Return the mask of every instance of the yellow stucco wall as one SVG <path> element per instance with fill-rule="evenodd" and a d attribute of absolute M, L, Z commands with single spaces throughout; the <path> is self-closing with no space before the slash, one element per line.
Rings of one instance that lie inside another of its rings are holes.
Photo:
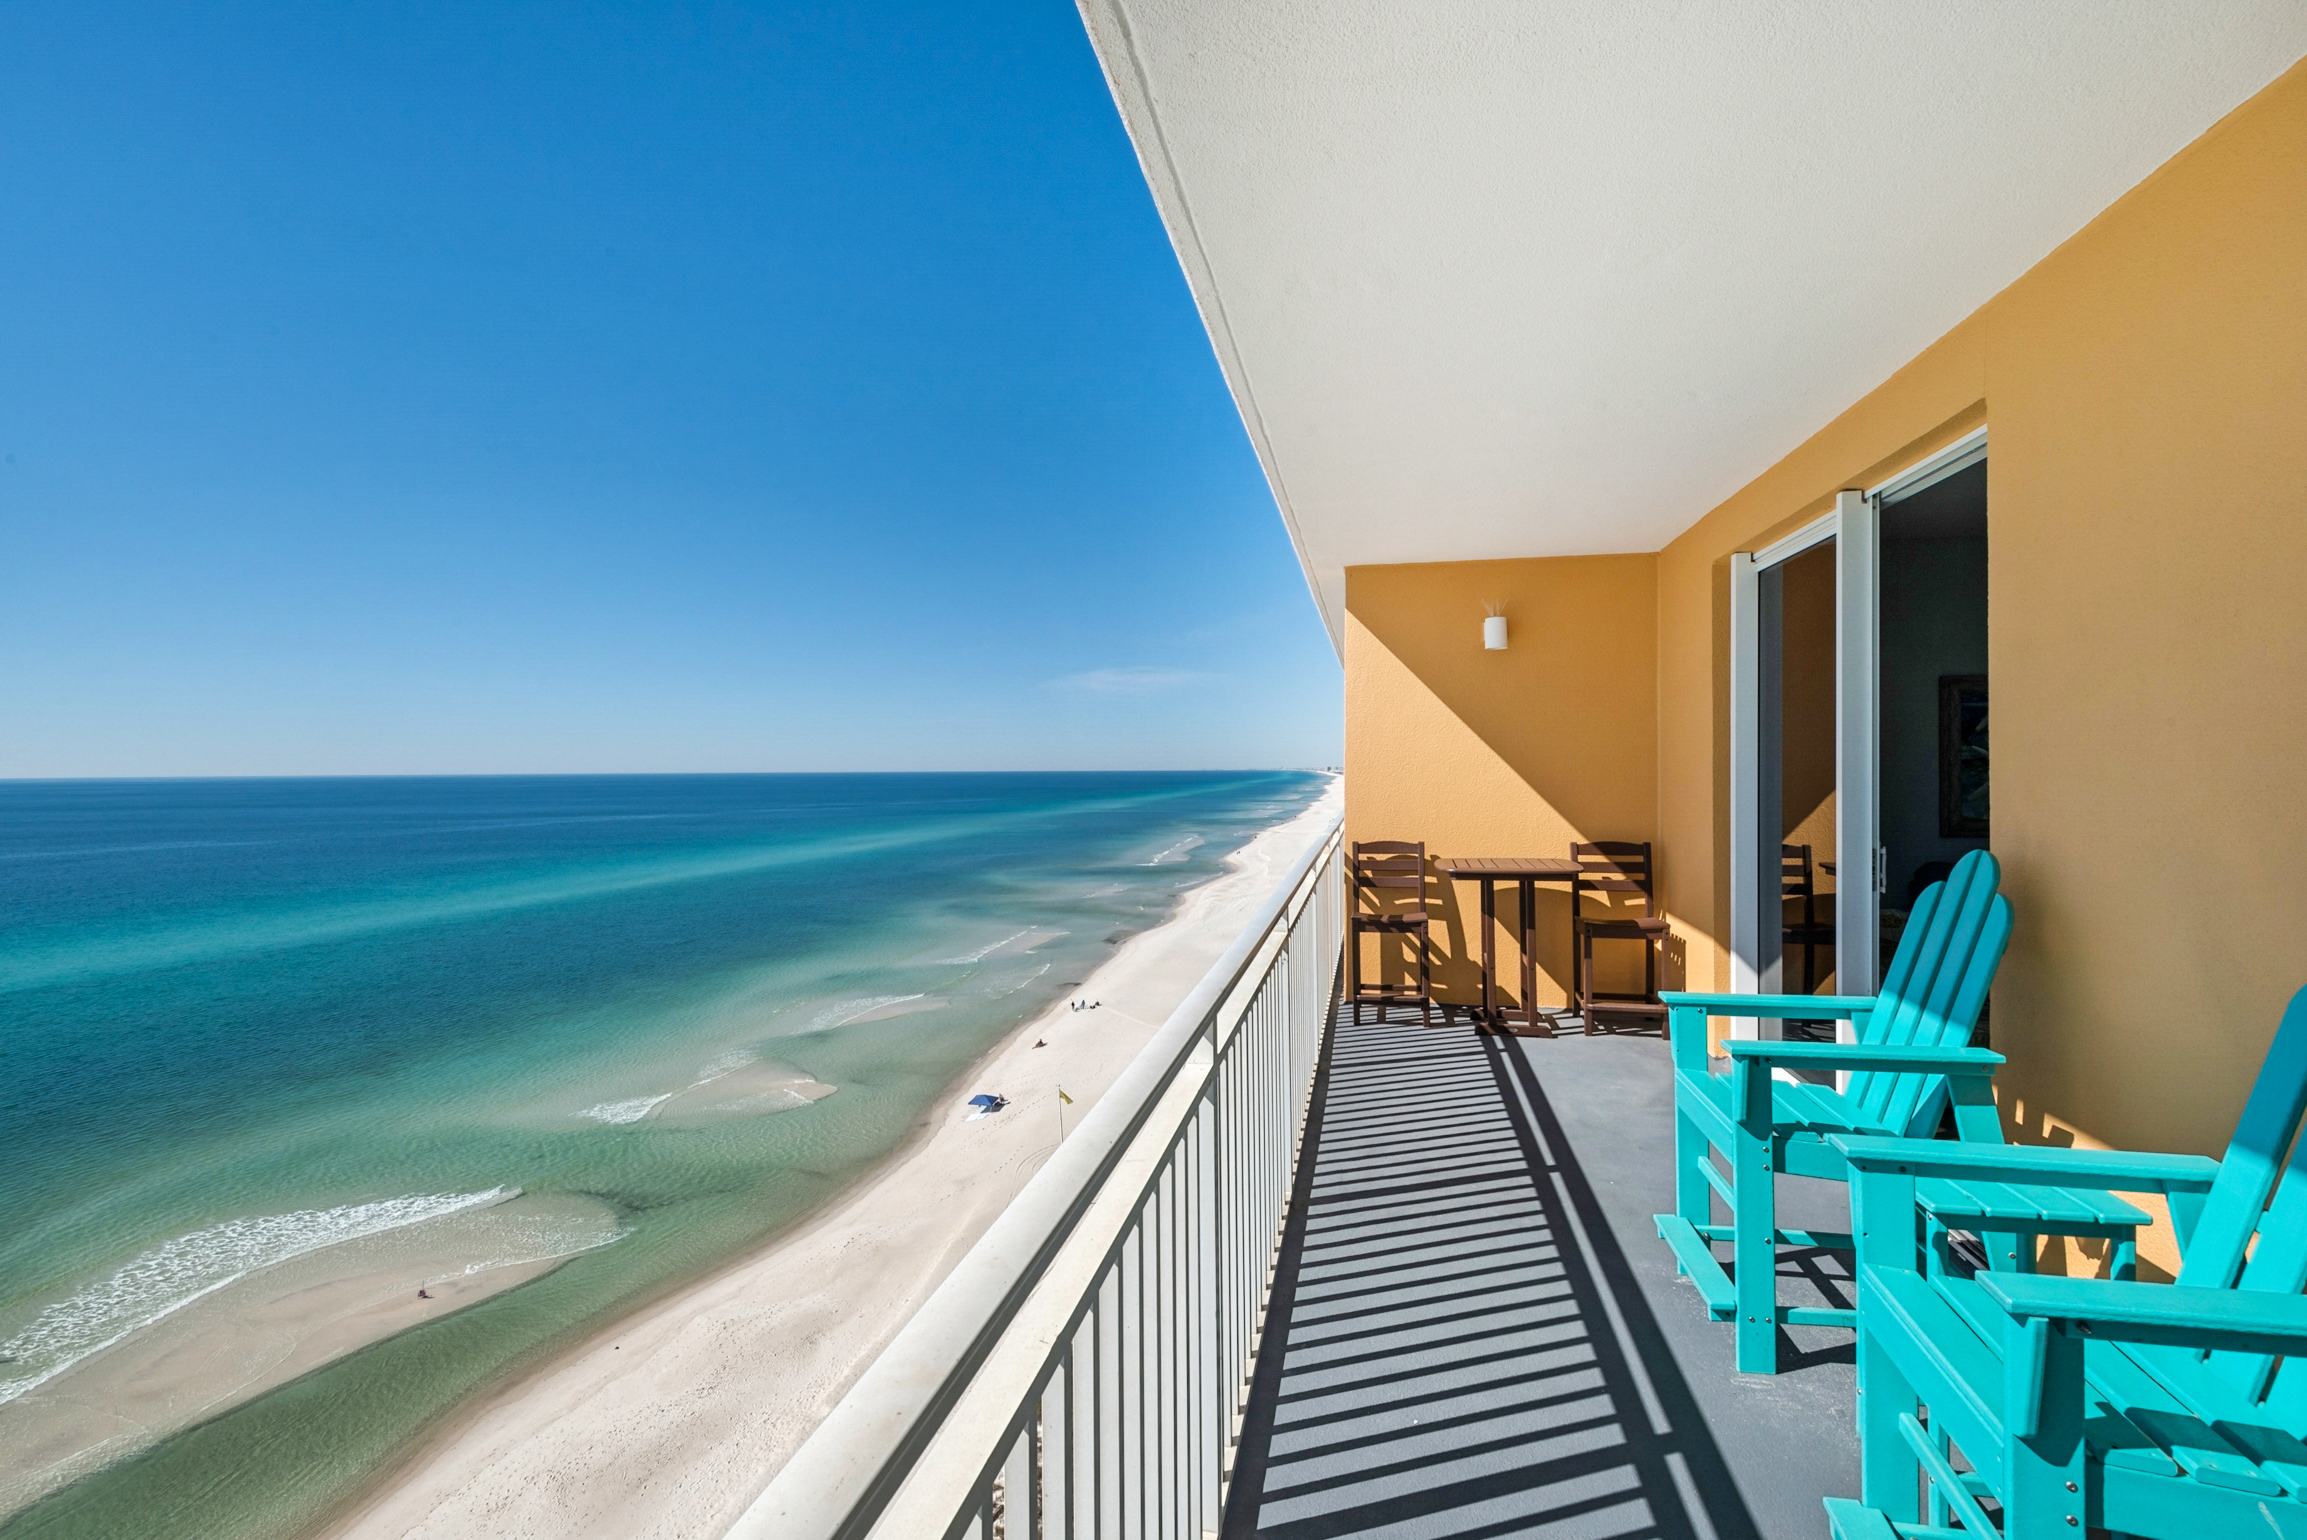
<path fill-rule="evenodd" d="M 1727 986 L 1727 561 L 1826 512 L 1839 488 L 1871 485 L 1984 422 L 1990 426 L 1990 674 L 1994 696 L 1994 837 L 2019 925 L 1995 998 L 1995 1045 L 2012 1056 L 2001 1093 L 2023 1137 L 2214 1152 L 2222 1147 L 2287 996 L 2307 977 L 2307 300 L 2307 64 L 2249 101 L 1959 326 L 1656 555 L 1355 569 L 1348 574 L 1348 824 L 1355 837 L 1425 838 L 1431 845 L 1547 853 L 1585 837 L 1654 837 L 1692 988 Z M 1514 647 L 1484 655 L 1477 632 L 1487 602 L 1514 617 Z"/>
<path fill-rule="evenodd" d="M 1653 839 L 1655 808 L 1655 558 L 1636 555 L 1352 568 L 1347 571 L 1346 726 L 1348 839 L 1420 839 L 1437 855 L 1567 855 L 1572 840 Z M 1436 883 L 1429 899 L 1443 997 L 1468 1004 L 1478 998 L 1479 889 Z M 1567 894 L 1551 886 L 1537 891 L 1539 1002 L 1559 1005 L 1568 976 Z M 1510 985 L 1519 976 L 1514 900 L 1500 893 L 1500 972 Z M 1504 652 L 1483 649 L 1482 621 L 1493 610 L 1507 615 L 1510 643 Z M 1598 976 L 1611 988 L 1618 969 L 1604 966 Z"/>
<path fill-rule="evenodd" d="M 2022 1136 L 2216 1153 L 2224 1144 L 2285 1001 L 2307 973 L 2307 340 L 2307 65 L 2240 108 L 1942 340 L 1660 553 L 1661 812 L 1673 902 L 1712 934 L 1727 911 L 1721 766 L 1727 707 L 1727 559 L 1825 511 L 1838 488 L 1870 484 L 1983 421 L 1989 425 L 1990 677 L 1994 694 L 1994 846 L 2019 920 L 1995 997 L 1995 1046 L 2012 1057 L 2000 1090 Z M 1719 947 L 1693 966 L 1726 982 Z"/>

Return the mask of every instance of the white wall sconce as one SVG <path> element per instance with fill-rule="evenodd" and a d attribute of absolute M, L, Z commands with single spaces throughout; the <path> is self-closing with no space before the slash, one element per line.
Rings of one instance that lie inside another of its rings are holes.
<path fill-rule="evenodd" d="M 1483 621 L 1483 644 L 1486 650 L 1505 650 L 1508 646 L 1508 629 L 1506 617 L 1501 614 L 1491 614 Z"/>

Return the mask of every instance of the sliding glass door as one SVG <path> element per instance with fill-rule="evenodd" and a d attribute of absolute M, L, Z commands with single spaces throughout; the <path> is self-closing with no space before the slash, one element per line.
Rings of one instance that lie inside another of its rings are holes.
<path fill-rule="evenodd" d="M 1986 430 L 1982 427 L 1872 489 L 1840 492 L 1833 511 L 1764 550 L 1731 557 L 1730 783 L 1732 988 L 1739 993 L 1871 995 L 1879 980 L 1888 858 L 1883 829 L 1894 826 L 1899 861 L 1894 929 L 1915 889 L 1985 838 Z M 1898 626 L 1892 651 L 1896 801 L 1886 822 L 1883 806 L 1884 674 L 1882 544 L 1887 507 L 1896 526 Z M 1915 701 L 1973 702 L 1977 731 L 1950 747 L 1945 726 L 1921 721 Z M 1925 730 L 1935 730 L 1951 790 L 1916 792 L 1935 769 Z M 1737 1021 L 1738 1035 L 1781 1036 L 1783 1018 Z"/>
<path fill-rule="evenodd" d="M 1876 878 L 1876 519 L 1873 499 L 1856 492 L 1842 494 L 1835 511 L 1765 550 L 1732 558 L 1731 799 L 1733 988 L 1739 992 L 1864 994 L 1875 986 L 1878 885 Z M 1780 1035 L 1780 1018 L 1738 1022 L 1739 1035 Z"/>

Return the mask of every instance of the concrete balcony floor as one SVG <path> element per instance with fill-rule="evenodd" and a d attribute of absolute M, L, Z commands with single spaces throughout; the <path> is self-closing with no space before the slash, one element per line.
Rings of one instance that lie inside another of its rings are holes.
<path fill-rule="evenodd" d="M 1763 1540 L 1826 1535 L 1821 1496 L 1858 1491 L 1850 1333 L 1796 1330 L 1781 1348 L 1790 1370 L 1775 1377 L 1735 1374 L 1729 1325 L 1711 1322 L 1653 1230 L 1650 1215 L 1671 1208 L 1672 1086 L 1666 1044 L 1654 1035 L 1497 1038 L 1395 1008 L 1386 1023 L 1338 1012 L 1322 1070 L 1229 1501 L 1228 1537 L 1655 1537 Z M 1844 1258 L 1792 1253 L 1781 1260 L 1782 1298 L 1847 1305 Z M 1847 1229 L 1840 1185 L 1781 1179 L 1782 1225 Z"/>

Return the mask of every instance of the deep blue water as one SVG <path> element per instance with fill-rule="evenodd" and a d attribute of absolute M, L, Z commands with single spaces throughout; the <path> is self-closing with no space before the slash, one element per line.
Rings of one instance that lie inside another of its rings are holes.
<path fill-rule="evenodd" d="M 1150 924 L 1256 830 L 1300 810 L 1327 782 L 1314 774 L 1146 774 L 476 778 L 0 784 L 0 1363 L 0 1496 L 11 1473 L 7 1417 L 31 1417 L 107 1342 L 231 1279 L 336 1245 L 453 1233 L 481 1260 L 572 1258 L 533 1283 L 383 1343 L 121 1462 L 18 1515 L 7 1535 L 291 1533 L 446 1407 L 506 1369 L 787 1225 L 895 1145 L 963 1066 L 1101 961 L 1111 941 Z M 811 1103 L 784 1083 L 836 1088 Z"/>

